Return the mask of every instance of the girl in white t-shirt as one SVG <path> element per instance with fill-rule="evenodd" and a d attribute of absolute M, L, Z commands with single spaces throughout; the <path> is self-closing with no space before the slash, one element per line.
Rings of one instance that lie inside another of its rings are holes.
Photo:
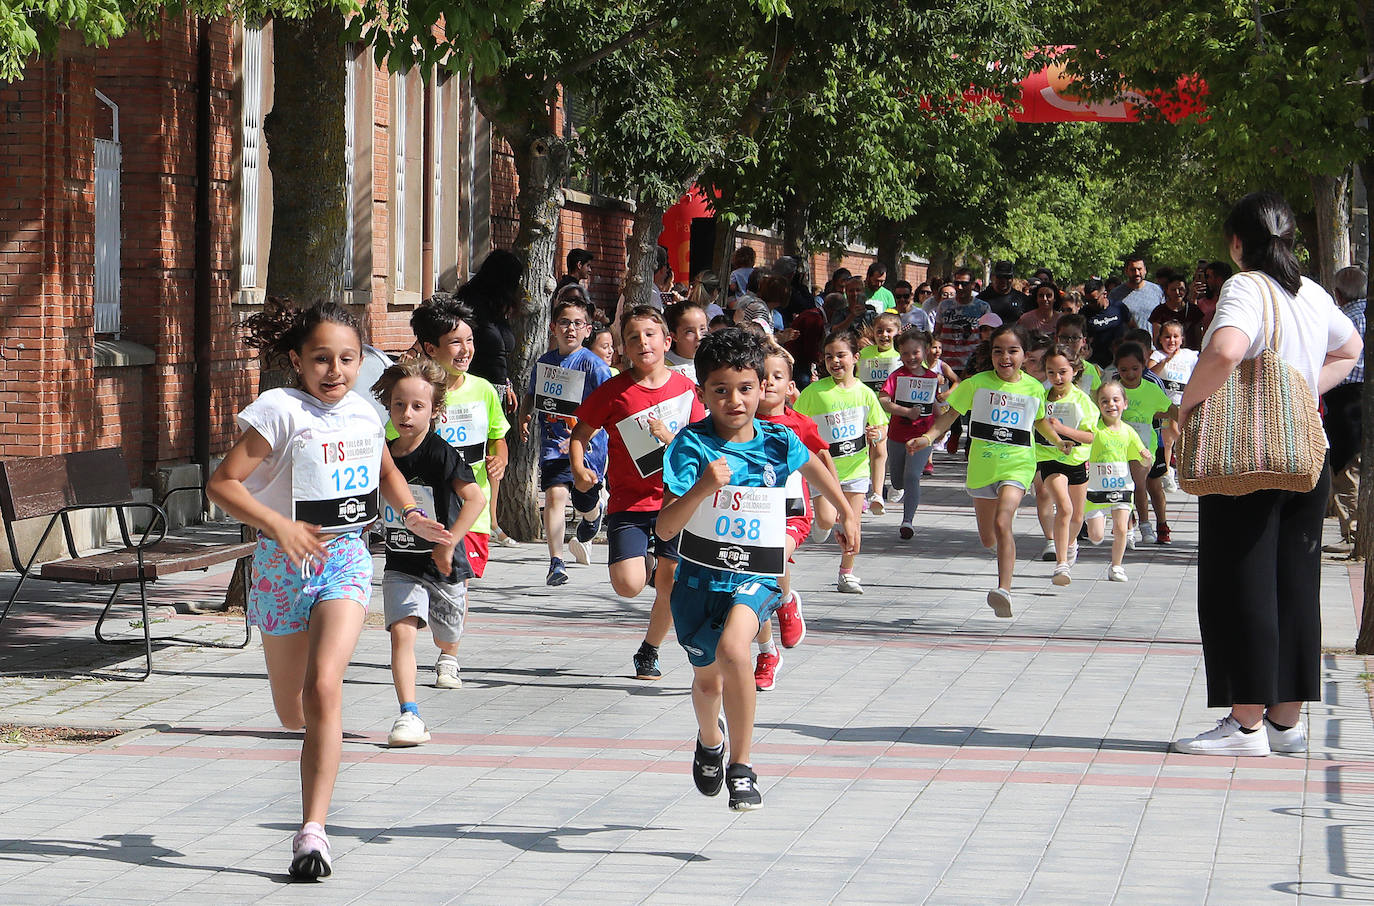
<path fill-rule="evenodd" d="M 342 677 L 364 624 L 372 577 L 372 562 L 363 533 L 378 516 L 380 493 L 402 513 L 406 525 L 414 534 L 443 545 L 453 542 L 449 531 L 416 506 L 406 480 L 393 464 L 376 409 L 353 389 L 361 363 L 362 342 L 356 321 L 341 305 L 323 302 L 301 312 L 272 299 L 262 313 L 250 319 L 248 344 L 261 350 L 266 365 L 290 366 L 297 387 L 267 390 L 237 416 L 243 433 L 206 485 L 209 497 L 240 521 L 260 530 L 247 601 L 249 620 L 259 627 L 276 712 L 285 728 L 306 730 L 301 754 L 302 826 L 294 837 L 290 875 L 311 880 L 331 874 L 330 852 L 324 826 L 342 749 Z"/>
<path fill-rule="evenodd" d="M 1181 322 L 1172 320 L 1160 325 L 1159 349 L 1155 351 L 1149 367 L 1163 382 L 1166 395 L 1176 407 L 1181 403 L 1184 390 L 1198 360 L 1198 352 L 1184 347 L 1184 327 Z M 1171 420 L 1165 420 L 1160 428 L 1165 466 L 1169 466 L 1173 460 L 1173 449 L 1180 433 L 1177 425 Z M 1164 477 L 1166 490 L 1172 483 L 1171 475 L 1167 470 Z"/>

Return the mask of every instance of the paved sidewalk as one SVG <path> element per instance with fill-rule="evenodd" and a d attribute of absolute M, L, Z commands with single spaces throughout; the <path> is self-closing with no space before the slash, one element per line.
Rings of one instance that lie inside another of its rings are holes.
<path fill-rule="evenodd" d="M 0 723 L 116 726 L 129 732 L 99 748 L 0 748 L 0 903 L 672 903 L 1227 904 L 1374 901 L 1374 734 L 1366 682 L 1374 666 L 1348 652 L 1356 633 L 1351 577 L 1343 563 L 1324 564 L 1325 700 L 1311 707 L 1309 755 L 1232 760 L 1167 754 L 1168 740 L 1201 731 L 1220 715 L 1205 708 L 1194 599 L 1195 505 L 1172 494 L 1175 545 L 1127 553 L 1128 584 L 1105 581 L 1106 548 L 1086 548 L 1069 588 L 1052 587 L 1031 505 L 1022 507 L 1015 619 L 996 620 L 983 599 L 993 574 L 949 458 L 939 458 L 911 543 L 896 539 L 897 514 L 864 519 L 863 597 L 834 594 L 835 547 L 804 547 L 795 570 L 810 628 L 803 646 L 786 652 L 775 691 L 760 694 L 755 759 L 766 808 L 744 816 L 696 793 L 688 776 L 694 727 L 685 657 L 670 639 L 657 684 L 630 679 L 630 658 L 643 631 L 648 601 L 622 602 L 609 591 L 602 546 L 562 589 L 544 587 L 544 548 L 496 549 L 487 579 L 475 585 L 460 691 L 430 688 L 433 649 L 422 647 L 420 705 L 435 738 L 425 747 L 388 751 L 384 741 L 396 709 L 385 631 L 366 629 L 346 678 L 345 757 L 329 825 L 336 874 L 319 885 L 288 885 L 284 873 L 298 816 L 297 735 L 276 727 L 257 640 L 245 651 L 160 647 L 146 684 L 94 678 L 135 671 L 134 650 L 100 649 L 89 638 L 99 596 L 38 582 L 0 633 L 0 670 L 27 672 L 0 680 Z M 155 631 L 233 636 L 232 619 L 172 616 Z M 160 601 L 212 596 L 228 577 L 221 573 L 159 588 Z"/>

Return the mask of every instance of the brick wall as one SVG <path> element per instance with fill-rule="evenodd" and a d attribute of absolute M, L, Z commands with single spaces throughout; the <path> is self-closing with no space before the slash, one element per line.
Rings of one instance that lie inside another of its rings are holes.
<path fill-rule="evenodd" d="M 590 293 L 594 302 L 605 311 L 613 311 L 622 289 L 627 255 L 627 240 L 634 217 L 625 206 L 612 202 L 586 202 L 569 200 L 565 203 L 560 215 L 555 270 L 560 275 L 565 272 L 567 254 L 574 248 L 586 249 L 594 255 Z"/>

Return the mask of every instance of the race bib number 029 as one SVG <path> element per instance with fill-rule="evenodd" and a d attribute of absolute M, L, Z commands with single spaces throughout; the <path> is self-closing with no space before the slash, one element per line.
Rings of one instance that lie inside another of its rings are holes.
<path fill-rule="evenodd" d="M 330 434 L 316 433 L 314 437 L 298 444 L 292 455 L 292 513 L 295 520 L 317 525 L 325 532 L 338 532 L 369 524 L 378 518 L 382 439 L 380 433 L 363 436 L 339 433 Z"/>
<path fill-rule="evenodd" d="M 572 415 L 582 401 L 584 384 L 586 375 L 583 371 L 565 368 L 547 363 L 538 364 L 534 389 L 536 408 L 542 413 L 561 415 Z"/>
<path fill-rule="evenodd" d="M 1038 401 L 1035 397 L 983 389 L 979 389 L 974 398 L 970 431 L 971 436 L 988 442 L 1029 447 L 1032 443 L 1032 429 L 1038 408 Z"/>
<path fill-rule="evenodd" d="M 663 401 L 623 419 L 616 424 L 616 428 L 641 477 L 646 478 L 662 470 L 665 446 L 650 430 L 649 423 L 652 418 L 664 423 L 670 432 L 675 435 L 687 422 L 690 417 L 695 391 L 689 391 Z"/>
<path fill-rule="evenodd" d="M 444 441 L 457 450 L 469 466 L 484 462 L 489 424 L 486 404 L 480 401 L 473 401 L 447 407 L 440 415 L 436 431 Z"/>
<path fill-rule="evenodd" d="M 758 575 L 781 576 L 785 569 L 785 489 L 726 485 L 698 507 L 684 528 L 679 541 L 679 556 L 693 563 L 713 569 Z"/>
<path fill-rule="evenodd" d="M 864 452 L 866 441 L 864 430 L 867 416 L 867 407 L 856 407 L 828 413 L 822 413 L 812 416 L 822 439 L 828 444 L 830 455 L 836 459 Z"/>

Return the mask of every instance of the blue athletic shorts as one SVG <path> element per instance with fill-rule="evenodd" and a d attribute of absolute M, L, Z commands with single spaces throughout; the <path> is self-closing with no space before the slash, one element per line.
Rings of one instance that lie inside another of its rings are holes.
<path fill-rule="evenodd" d="M 598 482 L 594 487 L 585 492 L 578 490 L 571 475 L 570 461 L 566 459 L 544 460 L 540 465 L 540 489 L 545 491 L 555 485 L 564 485 L 569 488 L 571 502 L 576 512 L 583 513 L 591 512 L 599 505 L 602 483 Z"/>
<path fill-rule="evenodd" d="M 710 666 L 716 659 L 716 649 L 729 614 L 736 605 L 748 606 L 757 616 L 759 625 L 763 625 L 782 602 L 782 595 L 775 577 L 748 576 L 732 590 L 718 592 L 694 585 L 680 575 L 675 582 L 670 600 L 671 610 L 677 639 L 694 667 Z"/>
<path fill-rule="evenodd" d="M 608 564 L 645 556 L 652 548 L 656 557 L 664 558 L 678 562 L 677 538 L 665 542 L 656 536 L 655 528 L 658 511 L 650 511 L 625 511 L 609 514 L 606 520 L 606 528 L 609 551 Z"/>
<path fill-rule="evenodd" d="M 370 598 L 373 569 L 372 557 L 362 536 L 355 532 L 337 535 L 329 542 L 324 562 L 312 562 L 307 576 L 303 578 L 301 569 L 293 565 L 275 541 L 260 536 L 253 556 L 252 580 L 247 597 L 248 619 L 266 635 L 286 635 L 308 630 L 311 611 L 317 602 L 338 599 L 357 601 L 366 611 Z"/>

